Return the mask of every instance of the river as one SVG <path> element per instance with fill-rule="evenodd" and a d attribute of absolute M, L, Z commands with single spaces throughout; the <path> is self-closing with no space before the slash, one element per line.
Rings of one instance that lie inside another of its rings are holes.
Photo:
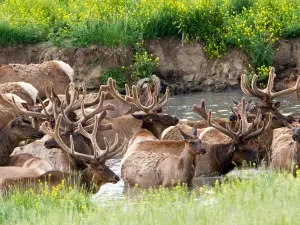
<path fill-rule="evenodd" d="M 238 90 L 235 91 L 219 92 L 216 93 L 214 92 L 195 93 L 187 95 L 170 96 L 171 97 L 168 103 L 164 108 L 164 112 L 169 114 L 175 116 L 180 119 L 201 120 L 201 118 L 198 114 L 191 111 L 192 105 L 195 104 L 199 105 L 201 100 L 201 99 L 205 99 L 207 103 L 207 110 L 212 109 L 214 117 L 227 117 L 230 113 L 230 105 L 233 105 L 232 100 L 233 98 L 239 101 L 244 96 L 242 92 Z M 107 198 L 124 198 L 124 183 L 122 179 L 116 184 L 107 184 L 101 187 L 99 191 L 96 196 Z M 283 114 L 287 114 L 298 111 L 296 110 L 300 108 L 300 103 L 296 99 L 294 95 L 289 95 L 276 99 L 281 102 L 280 110 Z M 115 173 L 121 177 L 120 168 L 120 160 L 116 159 L 112 159 L 107 162 L 107 164 Z M 199 180 L 195 183 L 200 184 L 206 182 L 210 183 L 212 180 Z M 253 97 L 253 101 L 258 102 L 258 100 Z M 251 100 L 248 97 L 247 100 Z"/>

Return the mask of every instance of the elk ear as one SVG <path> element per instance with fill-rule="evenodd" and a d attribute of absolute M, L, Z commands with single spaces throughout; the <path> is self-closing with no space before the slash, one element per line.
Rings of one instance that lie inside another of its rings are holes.
<path fill-rule="evenodd" d="M 195 137 L 197 137 L 197 128 L 198 127 L 194 126 L 192 132 Z"/>
<path fill-rule="evenodd" d="M 17 117 L 15 118 L 11 121 L 10 126 L 12 128 L 16 126 L 16 125 L 20 123 L 20 117 Z"/>
<path fill-rule="evenodd" d="M 286 121 L 283 121 L 283 124 L 290 129 L 294 129 L 294 128 L 291 124 Z"/>
<path fill-rule="evenodd" d="M 147 118 L 148 116 L 148 114 L 144 112 L 140 111 L 138 112 L 132 113 L 131 115 L 135 118 L 141 120 L 143 120 Z"/>
<path fill-rule="evenodd" d="M 184 139 L 186 140 L 190 138 L 189 134 L 188 136 L 184 131 L 181 131 L 183 130 L 179 128 L 179 130 Z"/>
<path fill-rule="evenodd" d="M 232 154 L 236 149 L 236 148 L 235 144 L 231 144 L 229 150 L 227 154 L 228 155 Z"/>

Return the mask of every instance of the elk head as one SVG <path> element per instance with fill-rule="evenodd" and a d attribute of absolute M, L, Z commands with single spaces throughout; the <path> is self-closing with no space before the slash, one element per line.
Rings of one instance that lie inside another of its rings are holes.
<path fill-rule="evenodd" d="M 299 100 L 300 88 L 300 76 L 298 76 L 296 83 L 294 87 L 289 88 L 276 92 L 272 91 L 274 84 L 274 80 L 276 75 L 275 70 L 272 66 L 270 71 L 267 85 L 265 89 L 259 89 L 256 84 L 258 78 L 257 74 L 253 76 L 251 84 L 251 88 L 248 84 L 247 74 L 242 74 L 241 79 L 241 88 L 244 93 L 249 96 L 258 98 L 262 101 L 258 104 L 256 108 L 260 109 L 263 115 L 270 112 L 274 115 L 273 120 L 272 127 L 273 129 L 284 126 L 283 121 L 291 123 L 292 122 L 292 118 L 287 117 L 281 114 L 277 108 L 281 105 L 277 102 L 273 103 L 273 99 L 274 99 L 280 96 L 286 95 L 291 93 L 296 92 L 298 101 Z"/>
<path fill-rule="evenodd" d="M 161 109 L 167 102 L 169 98 L 169 89 L 167 89 L 163 97 L 158 101 L 158 90 L 157 83 L 155 83 L 154 91 L 152 93 L 150 87 L 148 84 L 146 90 L 143 94 L 143 104 L 141 101 L 137 89 L 135 85 L 132 86 L 132 93 L 130 93 L 129 87 L 127 84 L 125 85 L 126 93 L 125 97 L 121 96 L 116 90 L 116 81 L 109 77 L 107 85 L 101 85 L 101 90 L 107 92 L 114 97 L 114 98 L 131 107 L 135 113 L 131 114 L 134 118 L 144 121 L 142 128 L 145 128 L 151 131 L 156 137 L 160 137 L 161 134 L 164 129 L 170 126 L 173 126 L 177 124 L 179 120 L 175 117 L 160 113 L 158 113 Z"/>
<path fill-rule="evenodd" d="M 232 130 L 232 129 L 228 123 L 225 128 L 221 126 L 212 119 L 212 112 L 210 109 L 207 117 L 207 121 L 209 124 L 211 126 L 233 139 L 228 150 L 228 155 L 232 160 L 237 159 L 241 159 L 250 162 L 256 161 L 257 157 L 257 152 L 247 143 L 251 139 L 256 138 L 260 135 L 266 130 L 269 129 L 272 123 L 272 113 L 269 114 L 267 122 L 262 120 L 262 115 L 260 110 L 258 110 L 257 116 L 253 122 L 249 123 L 247 119 L 246 104 L 246 99 L 242 97 L 241 105 L 240 109 L 235 111 L 240 119 L 241 120 L 237 123 L 238 127 L 237 131 Z"/>
<path fill-rule="evenodd" d="M 45 134 L 36 129 L 32 127 L 31 122 L 27 119 L 24 117 L 16 117 L 8 124 L 10 131 L 13 135 L 13 137 L 17 139 L 18 141 L 22 141 L 28 139 L 33 139 L 42 138 L 44 135 Z"/>
<path fill-rule="evenodd" d="M 127 140 L 124 141 L 119 148 L 116 147 L 118 143 L 118 136 L 117 134 L 113 144 L 110 147 L 106 139 L 104 139 L 106 147 L 104 150 L 100 149 L 96 141 L 96 135 L 99 121 L 102 116 L 99 114 L 95 116 L 95 123 L 91 134 L 84 129 L 80 123 L 76 132 L 78 132 L 82 135 L 90 140 L 92 148 L 93 154 L 86 154 L 75 151 L 74 141 L 72 136 L 70 136 L 70 147 L 67 146 L 61 138 L 59 133 L 61 118 L 62 120 L 62 114 L 60 114 L 57 119 L 55 126 L 54 131 L 52 131 L 48 122 L 44 122 L 40 129 L 53 138 L 54 138 L 62 150 L 71 155 L 78 161 L 83 162 L 80 168 L 82 171 L 82 180 L 89 189 L 96 190 L 92 187 L 96 187 L 98 191 L 100 187 L 105 183 L 110 182 L 115 183 L 119 181 L 118 176 L 105 165 L 106 160 L 118 155 L 124 154 L 126 150 Z"/>
<path fill-rule="evenodd" d="M 293 130 L 293 132 L 292 139 L 296 142 L 300 143 L 300 129 L 299 127 L 295 127 L 292 125 L 288 123 L 284 122 L 285 126 L 292 130 Z"/>
<path fill-rule="evenodd" d="M 194 126 L 192 131 L 193 135 L 191 136 L 187 134 L 179 128 L 180 132 L 186 143 L 189 147 L 187 148 L 189 152 L 193 154 L 194 155 L 200 154 L 204 155 L 206 152 L 206 151 L 202 146 L 201 141 L 198 137 L 197 132 L 197 128 Z"/>

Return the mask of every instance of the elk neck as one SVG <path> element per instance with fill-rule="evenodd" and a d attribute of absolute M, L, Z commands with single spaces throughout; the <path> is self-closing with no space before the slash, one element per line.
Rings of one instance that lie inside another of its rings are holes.
<path fill-rule="evenodd" d="M 193 152 L 188 143 L 189 142 L 185 142 L 185 146 L 179 157 L 179 164 L 178 168 L 181 174 L 182 178 L 182 183 L 187 183 L 188 186 L 192 185 L 191 184 L 192 179 L 194 176 L 195 171 L 196 159 L 197 154 Z"/>
<path fill-rule="evenodd" d="M 19 138 L 12 134 L 11 130 L 10 130 L 9 126 L 4 127 L 6 128 L 1 129 L 0 134 L 0 145 L 2 150 L 2 154 L 0 156 L 0 165 L 4 164 L 7 160 L 9 157 L 9 156 L 18 145 L 20 141 Z"/>
<path fill-rule="evenodd" d="M 232 143 L 230 142 L 231 143 L 221 144 L 216 145 L 210 150 L 213 151 L 215 159 L 219 166 L 221 175 L 222 174 L 225 174 L 229 172 L 234 169 L 235 165 L 232 162 L 232 154 L 231 156 L 227 154 L 230 147 Z"/>

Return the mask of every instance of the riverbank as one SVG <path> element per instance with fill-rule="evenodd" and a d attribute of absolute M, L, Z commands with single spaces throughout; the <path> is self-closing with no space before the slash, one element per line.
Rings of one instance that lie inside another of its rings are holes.
<path fill-rule="evenodd" d="M 300 54 L 298 48 L 300 32 L 300 0 L 282 1 L 256 0 L 210 0 L 206 1 L 196 0 L 173 1 L 167 0 L 144 1 L 140 0 L 135 1 L 109 0 L 102 2 L 95 0 L 84 2 L 76 0 L 68 1 L 55 0 L 50 2 L 42 0 L 16 0 L 12 1 L 4 0 L 0 2 L 0 46 L 8 46 L 0 49 L 0 64 L 4 65 L 8 63 L 39 63 L 46 60 L 59 59 L 67 62 L 74 68 L 77 82 L 85 81 L 90 89 L 96 88 L 100 85 L 99 77 L 105 74 L 114 74 L 118 77 L 123 74 L 141 77 L 145 75 L 143 71 L 154 72 L 164 80 L 164 84 L 169 86 L 177 93 L 184 93 L 192 91 L 220 91 L 238 87 L 238 81 L 241 74 L 246 70 L 250 73 L 256 72 L 262 78 L 266 78 L 269 65 L 274 66 L 280 79 L 290 74 L 293 68 L 299 69 Z M 136 43 L 141 43 L 146 52 L 141 55 L 137 55 Z"/>
<path fill-rule="evenodd" d="M 239 79 L 244 70 L 249 70 L 250 59 L 241 49 L 229 49 L 228 53 L 221 58 L 217 58 L 211 59 L 204 50 L 204 46 L 202 42 L 192 41 L 182 45 L 181 40 L 163 38 L 159 39 L 146 40 L 143 44 L 143 48 L 148 55 L 153 54 L 152 58 L 157 60 L 158 66 L 153 68 L 153 73 L 157 74 L 163 81 L 163 86 L 170 86 L 174 94 L 181 93 L 186 93 L 198 91 L 222 91 L 230 89 L 239 89 Z M 0 64 L 1 66 L 11 63 L 19 63 L 23 64 L 36 63 L 56 59 L 61 60 L 69 64 L 75 70 L 75 80 L 77 83 L 86 82 L 88 89 L 97 89 L 101 83 L 101 76 L 112 69 L 117 71 L 121 71 L 121 76 L 126 69 L 130 70 L 126 73 L 131 75 L 132 66 L 136 57 L 134 47 L 120 47 L 112 48 L 96 45 L 84 48 L 63 48 L 55 47 L 47 43 L 43 43 L 32 45 L 19 45 L 12 47 L 0 47 Z M 278 49 L 272 65 L 275 67 L 278 81 L 291 73 L 293 68 L 297 68 L 300 72 L 300 39 L 292 39 L 290 40 L 282 40 L 277 43 Z M 144 64 L 141 64 L 149 61 L 145 60 L 138 64 L 143 69 Z"/>
<path fill-rule="evenodd" d="M 99 199 L 91 197 L 79 189 L 67 188 L 62 185 L 51 191 L 42 188 L 38 194 L 30 190 L 26 191 L 14 191 L 0 201 L 0 224 L 7 224 L 70 224 L 128 224 L 132 225 L 137 224 L 218 224 L 297 224 L 300 218 L 298 211 L 300 191 L 300 179 L 289 174 L 264 171 L 253 173 L 244 169 L 241 175 L 250 179 L 234 179 L 226 178 L 224 182 L 216 183 L 214 188 L 206 186 L 190 191 L 183 187 L 176 187 L 172 189 L 154 189 L 144 190 L 138 193 L 138 197 L 118 199 Z"/>

